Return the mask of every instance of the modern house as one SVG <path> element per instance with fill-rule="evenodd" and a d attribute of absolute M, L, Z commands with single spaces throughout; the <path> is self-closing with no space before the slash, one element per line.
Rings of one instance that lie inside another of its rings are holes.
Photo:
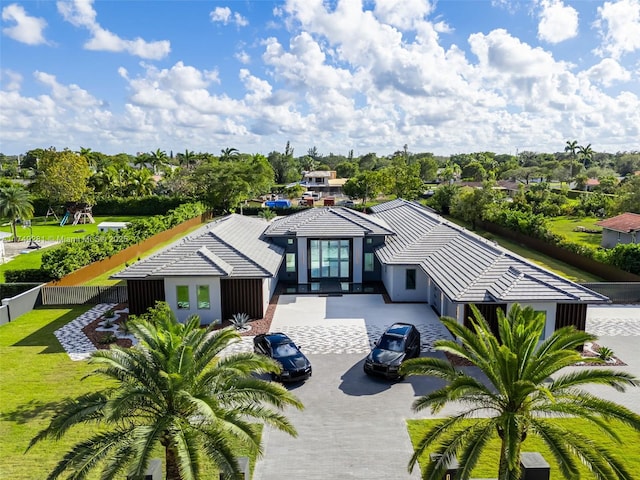
<path fill-rule="evenodd" d="M 591 303 L 607 303 L 607 298 L 544 269 L 450 222 L 418 204 L 396 199 L 374 207 L 371 216 L 345 207 L 326 207 L 310 209 L 269 222 L 233 214 L 211 223 L 158 253 L 129 267 L 113 277 L 127 280 L 131 313 L 141 313 L 158 300 L 166 300 L 182 320 L 195 312 L 206 323 L 245 311 L 255 318 L 261 318 L 278 284 L 287 292 L 333 292 L 337 294 L 371 291 L 371 285 L 383 285 L 392 302 L 428 302 L 439 314 L 455 317 L 462 323 L 470 314 L 470 304 L 476 304 L 490 322 L 495 322 L 497 309 L 507 311 L 514 302 L 530 306 L 546 313 L 548 333 L 561 326 L 572 324 L 584 330 L 587 305 Z"/>
<path fill-rule="evenodd" d="M 627 212 L 617 216 L 597 222 L 596 225 L 603 227 L 601 246 L 605 248 L 613 248 L 619 244 L 629 244 L 640 243 L 640 214 Z"/>
<path fill-rule="evenodd" d="M 316 192 L 320 192 L 324 195 L 337 195 L 342 194 L 342 188 L 347 179 L 337 178 L 336 171 L 315 171 L 303 172 L 303 180 L 299 183 L 310 191 Z"/>

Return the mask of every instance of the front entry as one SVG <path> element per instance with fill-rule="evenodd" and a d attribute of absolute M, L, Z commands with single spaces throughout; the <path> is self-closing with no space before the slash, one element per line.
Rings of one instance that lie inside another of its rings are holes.
<path fill-rule="evenodd" d="M 347 239 L 333 239 L 329 240 L 309 240 L 309 256 L 310 262 L 309 277 L 312 282 L 327 279 L 339 279 L 347 281 L 351 278 L 351 241 Z"/>

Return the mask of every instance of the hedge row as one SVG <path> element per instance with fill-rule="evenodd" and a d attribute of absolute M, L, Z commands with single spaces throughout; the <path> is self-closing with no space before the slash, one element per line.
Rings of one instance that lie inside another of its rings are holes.
<path fill-rule="evenodd" d="M 597 261 L 615 266 L 625 271 L 640 275 L 640 244 L 617 245 L 614 249 L 603 249 L 569 241 L 562 236 L 552 233 L 549 229 L 545 218 L 540 214 L 511 210 L 501 210 L 490 215 L 485 219 L 504 227 L 538 239 L 580 255 Z"/>
<path fill-rule="evenodd" d="M 170 210 L 175 209 L 187 201 L 183 198 L 172 196 L 149 196 L 145 197 L 133 197 L 98 200 L 91 210 L 94 215 L 107 216 L 166 215 Z M 37 198 L 32 201 L 34 208 L 35 216 L 45 216 L 51 203 L 47 199 Z M 63 214 L 64 206 L 60 205 L 54 205 L 57 214 Z"/>
<path fill-rule="evenodd" d="M 72 272 L 91 263 L 107 258 L 126 248 L 205 212 L 205 206 L 200 203 L 187 203 L 179 206 L 163 215 L 156 215 L 151 217 L 138 219 L 131 221 L 126 229 L 118 231 L 101 232 L 83 237 L 72 242 L 65 243 L 45 252 L 42 257 L 42 266 L 40 270 L 19 272 L 10 270 L 5 272 L 5 277 L 8 281 L 48 281 L 52 279 L 59 279 Z"/>

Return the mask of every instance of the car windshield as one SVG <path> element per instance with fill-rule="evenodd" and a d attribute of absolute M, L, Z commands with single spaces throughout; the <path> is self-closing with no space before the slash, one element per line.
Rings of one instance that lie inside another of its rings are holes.
<path fill-rule="evenodd" d="M 402 337 L 395 336 L 391 335 L 383 335 L 380 340 L 378 344 L 378 348 L 382 349 L 396 352 L 400 352 L 404 351 L 404 342 Z"/>
<path fill-rule="evenodd" d="M 274 345 L 273 350 L 273 357 L 286 357 L 296 355 L 299 353 L 297 349 L 293 343 L 283 343 Z"/>

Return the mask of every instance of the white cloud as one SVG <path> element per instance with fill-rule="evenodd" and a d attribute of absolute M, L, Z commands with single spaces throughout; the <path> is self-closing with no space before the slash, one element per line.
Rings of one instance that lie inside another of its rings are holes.
<path fill-rule="evenodd" d="M 21 87 L 22 82 L 23 78 L 21 74 L 12 70 L 6 69 L 2 69 L 0 72 L 0 85 L 2 85 L 2 89 L 6 91 L 18 91 Z"/>
<path fill-rule="evenodd" d="M 236 12 L 232 12 L 228 7 L 216 7 L 210 14 L 211 21 L 221 23 L 225 25 L 232 23 L 239 27 L 243 27 L 249 24 L 248 20 L 240 14 Z"/>
<path fill-rule="evenodd" d="M 540 0 L 541 9 L 540 16 L 540 21 L 538 27 L 538 38 L 549 43 L 555 44 L 577 36 L 578 32 L 578 13 L 573 7 L 565 5 L 561 0 Z"/>
<path fill-rule="evenodd" d="M 640 0 L 621 0 L 614 2 L 605 2 L 602 6 L 597 8 L 598 18 L 594 25 L 599 32 L 603 40 L 602 46 L 595 50 L 595 53 L 603 57 L 610 56 L 616 59 L 620 58 L 623 54 L 633 52 L 640 49 Z"/>
<path fill-rule="evenodd" d="M 48 23 L 42 18 L 29 16 L 22 6 L 16 4 L 12 4 L 2 8 L 2 20 L 6 22 L 14 22 L 15 25 L 1 29 L 5 35 L 19 42 L 31 45 L 47 44 L 43 31 Z"/>
<path fill-rule="evenodd" d="M 66 21 L 77 27 L 87 28 L 93 36 L 85 43 L 84 48 L 88 50 L 118 52 L 125 52 L 144 59 L 162 59 L 168 55 L 171 49 L 170 44 L 168 40 L 148 42 L 139 37 L 132 40 L 122 39 L 118 35 L 103 28 L 96 20 L 97 14 L 93 7 L 93 0 L 59 0 L 57 4 L 58 11 Z"/>
<path fill-rule="evenodd" d="M 617 82 L 627 82 L 631 80 L 631 73 L 615 60 L 610 58 L 607 58 L 587 70 L 583 74 L 593 83 L 600 83 L 606 87 L 610 87 Z"/>
<path fill-rule="evenodd" d="M 239 50 L 241 51 L 236 52 L 235 57 L 239 62 L 245 65 L 249 64 L 251 62 L 251 58 L 249 54 L 244 50 Z"/>
<path fill-rule="evenodd" d="M 389 25 L 403 29 L 409 29 L 413 28 L 414 24 L 423 20 L 432 10 L 429 0 L 377 0 L 375 3 L 374 14 L 380 21 Z"/>

